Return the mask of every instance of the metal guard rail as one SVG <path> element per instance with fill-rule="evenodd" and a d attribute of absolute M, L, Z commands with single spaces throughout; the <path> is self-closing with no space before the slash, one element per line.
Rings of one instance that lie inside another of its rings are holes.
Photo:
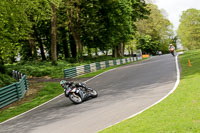
<path fill-rule="evenodd" d="M 136 61 L 141 60 L 142 60 L 142 56 L 138 56 L 140 57 L 132 57 L 124 59 L 111 60 L 107 61 L 98 62 L 90 64 L 74 67 L 68 69 L 64 69 L 64 77 L 67 78 L 71 78 L 79 76 L 87 73 L 94 72 L 98 70 L 112 66 L 119 65 L 127 63 Z"/>
<path fill-rule="evenodd" d="M 0 108 L 2 108 L 6 106 L 7 106 L 7 105 L 19 100 L 19 99 L 23 98 L 25 94 L 28 89 L 28 81 L 26 75 L 21 75 L 20 80 L 19 78 L 19 82 L 14 83 L 10 85 L 6 86 L 2 88 L 0 88 Z"/>

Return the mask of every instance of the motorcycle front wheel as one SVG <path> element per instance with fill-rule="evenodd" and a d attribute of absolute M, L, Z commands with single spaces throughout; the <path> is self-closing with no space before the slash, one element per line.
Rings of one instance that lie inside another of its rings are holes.
<path fill-rule="evenodd" d="M 89 93 L 90 93 L 92 98 L 94 98 L 98 96 L 98 95 L 97 91 L 93 89 L 89 89 Z"/>
<path fill-rule="evenodd" d="M 69 98 L 73 103 L 78 104 L 82 103 L 82 98 L 78 95 L 74 93 L 70 93 L 69 96 Z"/>

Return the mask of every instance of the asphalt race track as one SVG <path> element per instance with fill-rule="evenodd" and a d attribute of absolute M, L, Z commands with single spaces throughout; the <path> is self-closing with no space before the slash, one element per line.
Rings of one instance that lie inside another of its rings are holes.
<path fill-rule="evenodd" d="M 64 97 L 63 95 L 52 101 L 40 107 L 14 119 L 4 123 L 0 125 L 0 133 L 93 133 L 103 129 L 125 119 L 126 118 L 142 110 L 151 105 L 159 100 L 172 90 L 176 81 L 176 69 L 175 58 L 170 55 L 163 55 L 161 56 L 157 56 L 142 62 L 135 63 L 125 66 L 120 67 L 111 71 L 105 73 L 87 82 L 87 86 L 94 88 L 98 91 L 99 95 L 97 98 L 89 100 L 81 104 L 77 105 L 73 104 L 70 100 Z"/>

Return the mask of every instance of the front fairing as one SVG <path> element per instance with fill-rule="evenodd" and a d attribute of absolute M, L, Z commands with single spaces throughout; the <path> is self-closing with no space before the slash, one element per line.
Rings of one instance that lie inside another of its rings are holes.
<path fill-rule="evenodd" d="M 65 89 L 64 90 L 65 96 L 68 97 L 70 93 L 77 93 L 77 95 L 79 91 L 80 90 L 75 87 L 69 87 Z"/>
<path fill-rule="evenodd" d="M 71 90 L 71 88 L 68 88 L 64 89 L 65 96 L 68 97 Z"/>
<path fill-rule="evenodd" d="M 87 99 L 89 97 L 88 93 L 82 90 L 78 90 L 80 91 L 78 92 L 81 97 L 83 100 L 83 101 Z"/>

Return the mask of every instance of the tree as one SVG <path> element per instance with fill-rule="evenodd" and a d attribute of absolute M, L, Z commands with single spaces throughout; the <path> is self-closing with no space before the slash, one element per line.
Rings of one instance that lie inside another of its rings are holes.
<path fill-rule="evenodd" d="M 199 16 L 200 14 L 200 10 L 194 9 L 189 9 L 185 11 L 184 10 L 181 16 L 179 28 L 178 26 L 178 36 L 180 37 L 182 45 L 187 48 L 189 49 L 193 49 L 200 48 L 200 20 Z"/>
<path fill-rule="evenodd" d="M 56 38 L 56 34 L 57 36 L 56 31 L 56 5 L 55 4 L 51 2 L 50 4 L 51 6 L 52 11 L 51 26 L 52 27 L 51 32 L 51 54 L 52 64 L 55 65 L 56 65 L 57 57 L 57 51 Z"/>
<path fill-rule="evenodd" d="M 162 50 L 163 53 L 168 51 L 167 46 L 168 48 L 169 43 L 171 40 L 171 36 L 173 36 L 172 24 L 171 24 L 169 20 L 165 18 L 162 13 L 163 11 L 161 12 L 156 5 L 152 4 L 148 4 L 148 9 L 152 10 L 148 18 L 149 19 L 140 20 L 136 22 L 136 24 L 138 32 L 137 36 L 139 40 L 138 41 L 138 48 L 143 48 L 147 48 L 146 50 L 144 49 L 143 49 L 145 53 L 146 52 L 151 54 L 155 54 L 157 50 Z M 147 44 L 148 42 L 149 44 L 148 48 L 141 46 L 142 45 L 146 46 Z M 146 42 L 145 44 L 141 44 L 142 42 Z M 143 41 L 146 39 L 150 41 Z M 146 38 L 150 38 L 148 39 Z M 143 40 L 140 40 L 141 39 Z M 155 45 L 157 46 L 154 46 Z M 149 47 L 150 46 L 152 47 Z"/>
<path fill-rule="evenodd" d="M 69 40 L 70 32 L 68 26 L 66 23 L 67 19 L 66 14 L 66 8 L 64 4 L 60 4 L 60 5 L 57 12 L 57 43 L 58 41 L 57 45 L 59 46 L 59 49 L 57 49 L 58 56 L 60 54 L 64 55 L 65 60 L 66 59 L 70 57 L 71 55 L 70 56 L 69 42 L 70 38 Z M 63 59 L 62 57 L 58 57 L 58 58 L 62 58 Z"/>
<path fill-rule="evenodd" d="M 140 36 L 138 43 L 139 44 L 137 48 L 142 50 L 144 52 L 142 53 L 149 54 L 156 54 L 156 52 L 159 48 L 158 49 L 159 46 L 156 41 L 152 41 L 152 37 L 149 35 L 143 35 L 145 36 Z"/>
<path fill-rule="evenodd" d="M 17 55 L 19 50 L 21 46 L 20 41 L 28 38 L 28 36 L 30 32 L 31 23 L 28 20 L 25 13 L 26 7 L 26 2 L 21 2 L 21 0 L 16 1 L 12 1 L 2 0 L 0 2 L 0 46 L 0 63 L 2 64 L 10 60 L 10 58 L 15 57 L 15 55 Z"/>
<path fill-rule="evenodd" d="M 13 0 L 9 1 L 5 0 L 1 0 L 0 3 L 0 51 L 0 62 L 5 63 L 3 62 L 14 61 L 15 56 L 20 53 L 24 60 L 44 60 L 48 59 L 44 51 L 47 51 L 51 58 L 52 64 L 55 64 L 58 59 L 57 55 L 65 55 L 65 59 L 71 56 L 79 60 L 81 59 L 83 52 L 83 47 L 88 50 L 89 55 L 93 51 L 101 50 L 106 53 L 105 51 L 113 50 L 113 54 L 115 57 L 123 55 L 126 43 L 132 40 L 136 30 L 136 26 L 133 22 L 139 19 L 145 18 L 148 13 L 145 2 L 142 0 L 101 0 L 103 1 L 95 0 L 43 0 Z M 38 56 L 38 50 L 40 50 L 41 56 Z"/>
<path fill-rule="evenodd" d="M 81 0 L 67 0 L 69 1 L 65 1 L 65 4 L 67 8 L 66 11 L 66 15 L 68 19 L 69 28 L 72 33 L 74 39 L 76 44 L 76 59 L 79 60 L 82 56 L 83 47 L 82 45 L 80 31 L 80 18 L 81 10 L 80 3 L 81 5 Z"/>
<path fill-rule="evenodd" d="M 29 58 L 34 59 L 32 58 L 37 58 L 37 46 L 40 50 L 40 54 L 41 53 L 42 60 L 46 60 L 46 57 L 44 51 L 44 38 L 48 38 L 46 37 L 49 36 L 48 29 L 49 31 L 51 16 L 51 8 L 48 1 L 46 0 L 33 0 L 29 2 L 28 3 L 27 7 L 26 11 L 25 11 L 29 21 L 30 21 L 31 25 L 32 25 L 31 28 L 32 31 L 29 36 L 29 43 L 25 43 L 24 45 L 26 46 L 23 46 L 28 48 L 29 47 L 25 45 L 29 45 L 30 46 L 32 53 L 34 53 L 35 57 L 30 56 L 28 55 L 24 55 L 25 58 Z"/>
<path fill-rule="evenodd" d="M 31 18 L 30 20 L 32 23 L 32 27 L 33 33 L 31 33 L 31 38 L 29 39 L 33 38 L 33 41 L 35 45 L 35 50 L 36 48 L 37 44 L 40 49 L 42 58 L 42 60 L 46 60 L 43 43 L 45 38 L 48 38 L 49 35 L 47 30 L 49 30 L 49 25 L 46 24 L 50 24 L 49 21 L 51 22 L 51 33 L 50 31 L 51 39 L 50 43 L 51 45 L 49 51 L 51 52 L 49 52 L 51 56 L 52 64 L 55 65 L 57 60 L 57 39 L 56 37 L 57 33 L 56 29 L 57 25 L 56 20 L 56 7 L 59 7 L 61 0 L 34 0 L 29 3 L 30 6 L 28 12 L 28 16 L 32 16 L 29 18 Z M 36 55 L 37 57 L 37 52 L 38 51 L 34 52 Z M 42 31 L 40 30 L 43 29 Z M 48 47 L 50 46 L 45 46 Z"/>
<path fill-rule="evenodd" d="M 136 28 L 135 24 L 133 22 L 139 19 L 145 18 L 149 11 L 145 8 L 146 6 L 145 2 L 142 0 L 105 0 L 101 2 L 101 8 L 99 14 L 103 16 L 99 19 L 101 25 L 101 29 L 99 30 L 100 38 L 101 41 L 104 45 L 99 48 L 101 49 L 112 48 L 113 50 L 113 55 L 114 57 L 123 56 L 125 45 L 125 43 L 131 40 Z"/>

